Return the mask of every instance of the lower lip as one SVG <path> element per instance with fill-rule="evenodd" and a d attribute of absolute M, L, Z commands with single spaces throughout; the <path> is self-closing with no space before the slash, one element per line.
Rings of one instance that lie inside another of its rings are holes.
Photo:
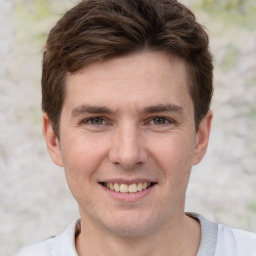
<path fill-rule="evenodd" d="M 139 192 L 133 193 L 126 193 L 116 192 L 109 189 L 101 185 L 101 186 L 104 190 L 106 192 L 112 197 L 117 200 L 129 202 L 136 201 L 140 200 L 144 198 L 153 190 L 156 185 L 156 184 L 146 189 Z"/>

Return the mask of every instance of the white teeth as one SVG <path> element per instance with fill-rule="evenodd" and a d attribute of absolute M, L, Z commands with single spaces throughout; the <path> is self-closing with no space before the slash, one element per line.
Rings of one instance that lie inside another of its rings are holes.
<path fill-rule="evenodd" d="M 145 183 L 142 184 L 142 189 L 146 189 L 148 185 L 146 181 Z"/>
<path fill-rule="evenodd" d="M 125 193 L 129 192 L 129 189 L 127 184 L 121 184 L 120 187 L 120 191 L 121 193 Z"/>
<path fill-rule="evenodd" d="M 139 190 L 137 190 L 137 185 L 135 184 L 130 184 L 129 187 L 129 193 L 135 193 Z"/>
<path fill-rule="evenodd" d="M 109 183 L 110 190 L 114 190 L 114 187 L 113 183 Z"/>
<path fill-rule="evenodd" d="M 143 188 L 142 183 L 139 183 L 137 187 L 138 192 L 139 191 L 142 191 L 142 186 Z"/>
<path fill-rule="evenodd" d="M 133 184 L 127 185 L 127 184 L 109 183 L 104 183 L 104 186 L 108 188 L 113 191 L 117 192 L 126 193 L 134 193 L 139 192 L 148 188 L 151 184 L 151 183 L 144 182 L 144 183 Z"/>
<path fill-rule="evenodd" d="M 119 192 L 120 191 L 120 187 L 119 184 L 115 183 L 114 186 L 114 188 L 115 192 Z"/>

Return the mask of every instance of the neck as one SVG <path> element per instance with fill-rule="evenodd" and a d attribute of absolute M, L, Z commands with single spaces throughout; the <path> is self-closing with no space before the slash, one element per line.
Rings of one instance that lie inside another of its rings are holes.
<path fill-rule="evenodd" d="M 165 256 L 169 255 L 176 256 L 196 256 L 199 248 L 201 234 L 200 229 L 200 224 L 195 220 L 183 214 L 183 215 L 173 219 L 172 223 L 165 224 L 164 227 L 159 228 L 159 230 L 155 230 L 139 237 L 128 237 L 116 235 L 106 230 L 102 231 L 94 227 L 90 222 L 85 219 L 81 218 L 81 231 L 76 240 L 76 247 L 79 256 L 91 255 L 106 256 L 118 256 L 116 255 L 129 256 L 132 254 L 134 256 L 154 256 L 158 255 Z"/>

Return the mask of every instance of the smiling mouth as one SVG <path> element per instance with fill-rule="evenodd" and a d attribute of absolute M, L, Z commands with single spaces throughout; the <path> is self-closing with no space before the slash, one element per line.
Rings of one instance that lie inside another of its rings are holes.
<path fill-rule="evenodd" d="M 149 182 L 129 184 L 130 185 L 121 183 L 102 182 L 104 183 L 99 183 L 102 185 L 112 191 L 123 193 L 135 193 L 140 192 L 149 188 L 156 184 L 156 183 Z"/>

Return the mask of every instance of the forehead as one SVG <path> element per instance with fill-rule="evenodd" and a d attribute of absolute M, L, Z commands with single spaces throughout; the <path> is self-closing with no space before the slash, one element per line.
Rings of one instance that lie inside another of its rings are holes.
<path fill-rule="evenodd" d="M 183 104 L 188 101 L 192 102 L 189 92 L 186 66 L 184 62 L 177 57 L 170 56 L 161 52 L 143 52 L 122 57 L 100 62 L 90 64 L 74 74 L 68 74 L 66 82 L 66 98 L 64 102 L 64 106 L 74 107 L 74 105 L 85 104 L 108 105 L 108 107 L 118 108 L 122 105 L 125 108 L 132 107 L 143 108 L 153 104 Z"/>

